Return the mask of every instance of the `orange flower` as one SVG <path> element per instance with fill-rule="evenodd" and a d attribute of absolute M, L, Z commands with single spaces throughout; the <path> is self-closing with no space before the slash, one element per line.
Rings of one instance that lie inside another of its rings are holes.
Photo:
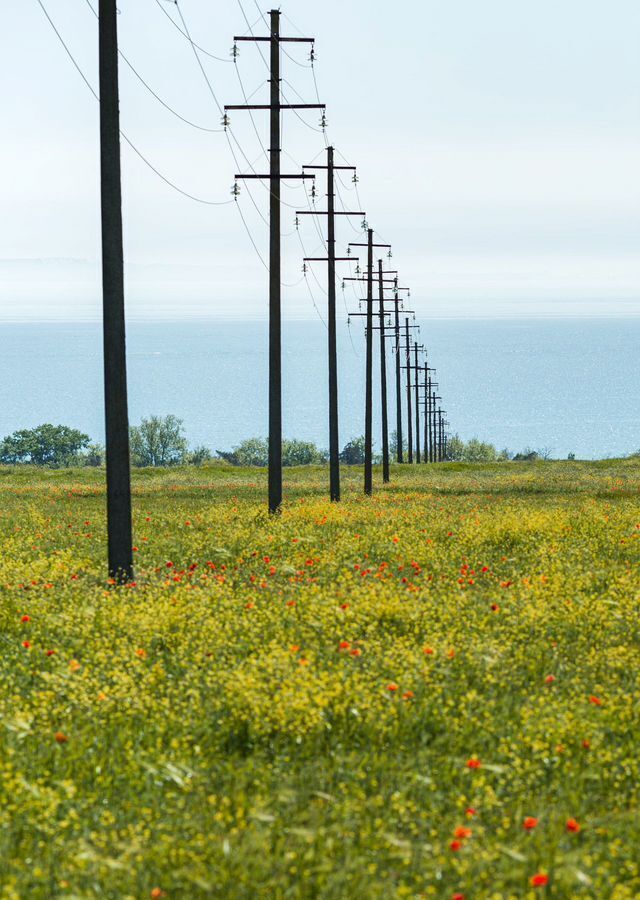
<path fill-rule="evenodd" d="M 554 675 L 550 674 L 545 677 L 545 683 L 549 684 L 553 683 L 556 679 Z"/>
<path fill-rule="evenodd" d="M 154 887 L 150 893 L 150 897 L 154 900 L 158 900 L 156 899 L 161 897 L 165 896 L 165 892 L 159 887 Z"/>
<path fill-rule="evenodd" d="M 398 690 L 398 686 L 396 683 L 392 682 L 387 685 L 387 690 L 392 693 L 397 691 Z"/>
<path fill-rule="evenodd" d="M 300 650 L 300 646 L 295 644 L 290 646 L 290 652 L 292 653 L 296 653 Z"/>
<path fill-rule="evenodd" d="M 478 769 L 481 767 L 481 763 L 479 759 L 472 757 L 466 762 L 466 767 L 470 769 Z"/>
<path fill-rule="evenodd" d="M 589 702 L 594 705 L 599 706 L 603 705 L 602 704 L 602 700 L 598 697 L 592 694 L 589 698 Z"/>
<path fill-rule="evenodd" d="M 577 833 L 581 830 L 581 826 L 575 818 L 569 818 L 566 823 L 566 830 L 571 833 Z"/>
<path fill-rule="evenodd" d="M 538 887 L 547 885 L 549 880 L 548 876 L 544 873 L 537 873 L 530 877 L 530 883 L 532 887 Z"/>
<path fill-rule="evenodd" d="M 309 665 L 309 660 L 305 658 L 301 658 L 298 660 L 298 664 L 301 666 L 305 666 Z"/>
<path fill-rule="evenodd" d="M 454 834 L 455 838 L 462 839 L 469 838 L 472 833 L 472 829 L 468 827 L 464 826 L 459 826 L 455 828 Z"/>
<path fill-rule="evenodd" d="M 359 648 L 353 648 L 350 652 L 351 656 L 358 657 L 362 655 L 362 650 Z"/>
<path fill-rule="evenodd" d="M 347 650 L 351 647 L 350 642 L 349 642 L 345 640 L 339 642 L 339 649 L 342 650 Z"/>
<path fill-rule="evenodd" d="M 435 651 L 432 647 L 428 646 L 424 647 L 423 651 L 425 655 L 433 655 Z"/>
<path fill-rule="evenodd" d="M 527 830 L 532 830 L 536 828 L 539 822 L 538 818 L 529 816 L 524 819 L 523 823 L 523 827 Z"/>
<path fill-rule="evenodd" d="M 413 699 L 414 695 L 414 691 L 409 690 L 405 692 L 404 692 L 402 696 L 403 699 L 406 700 Z"/>
<path fill-rule="evenodd" d="M 146 658 L 147 655 L 145 650 L 142 648 L 137 648 L 135 652 L 138 657 L 142 658 Z"/>
<path fill-rule="evenodd" d="M 56 741 L 60 744 L 66 743 L 68 740 L 68 738 L 63 732 L 57 731 L 54 736 Z"/>
<path fill-rule="evenodd" d="M 72 659 L 69 664 L 69 668 L 71 672 L 76 672 L 81 669 L 81 665 L 80 664 L 77 660 L 73 659 Z"/>

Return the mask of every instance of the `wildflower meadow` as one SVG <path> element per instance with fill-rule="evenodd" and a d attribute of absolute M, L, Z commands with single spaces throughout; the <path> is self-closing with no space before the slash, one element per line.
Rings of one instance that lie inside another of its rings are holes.
<path fill-rule="evenodd" d="M 640 460 L 594 462 L 553 462 L 395 467 L 392 485 L 363 498 L 359 468 L 344 472 L 344 502 L 328 502 L 325 467 L 294 468 L 287 476 L 281 515 L 266 514 L 264 473 L 221 465 L 138 472 L 133 475 L 136 583 L 119 588 L 106 582 L 104 472 L 89 469 L 49 471 L 4 467 L 0 472 L 0 640 L 0 898 L 483 898 L 636 898 L 640 896 L 640 740 L 637 674 L 640 667 Z"/>

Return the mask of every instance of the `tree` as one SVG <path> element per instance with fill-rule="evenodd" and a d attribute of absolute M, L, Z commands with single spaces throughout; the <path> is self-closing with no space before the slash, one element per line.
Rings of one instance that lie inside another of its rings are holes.
<path fill-rule="evenodd" d="M 397 457 L 398 443 L 398 437 L 397 430 L 392 430 L 389 440 L 389 454 L 391 461 Z M 408 445 L 406 439 L 403 439 L 402 446 L 404 458 L 408 452 Z"/>
<path fill-rule="evenodd" d="M 495 447 L 489 443 L 483 442 L 476 438 L 473 438 L 465 444 L 463 459 L 468 462 L 490 462 L 497 460 L 497 452 Z"/>
<path fill-rule="evenodd" d="M 464 456 L 465 450 L 465 442 L 456 434 L 448 439 L 447 446 L 447 459 L 450 461 L 461 461 L 466 457 Z"/>
<path fill-rule="evenodd" d="M 268 442 L 260 438 L 253 438 L 245 440 L 235 447 L 230 451 L 217 451 L 218 456 L 232 465 L 237 466 L 245 466 L 266 467 L 268 464 Z"/>
<path fill-rule="evenodd" d="M 525 448 L 524 450 L 516 454 L 512 457 L 513 461 L 534 461 L 539 458 L 539 454 L 535 451 L 530 448 Z"/>
<path fill-rule="evenodd" d="M 89 436 L 76 429 L 60 425 L 43 424 L 33 429 L 20 430 L 5 438 L 0 445 L 0 462 L 6 464 L 14 464 L 29 463 L 35 465 L 56 468 L 72 465 L 78 461 L 78 454 L 90 444 Z"/>
<path fill-rule="evenodd" d="M 95 443 L 91 443 L 88 447 L 85 454 L 81 458 L 82 465 L 90 467 L 98 467 L 102 465 L 106 454 L 105 448 L 101 444 Z"/>
<path fill-rule="evenodd" d="M 195 466 L 199 466 L 210 460 L 212 457 L 212 453 L 206 446 L 202 445 L 194 448 L 188 455 L 188 463 Z"/>
<path fill-rule="evenodd" d="M 363 465 L 365 457 L 365 437 L 361 436 L 350 441 L 345 445 L 340 455 L 340 461 L 348 465 Z"/>
<path fill-rule="evenodd" d="M 135 466 L 167 466 L 178 465 L 184 461 L 187 451 L 187 442 L 184 436 L 182 420 L 173 415 L 168 415 L 163 418 L 158 416 L 152 416 L 148 419 L 142 419 L 140 426 L 131 426 L 130 431 L 130 444 L 132 460 Z"/>
<path fill-rule="evenodd" d="M 282 447 L 282 458 L 283 466 L 296 466 L 320 464 L 326 461 L 327 455 L 318 449 L 314 443 L 289 439 L 284 439 Z"/>

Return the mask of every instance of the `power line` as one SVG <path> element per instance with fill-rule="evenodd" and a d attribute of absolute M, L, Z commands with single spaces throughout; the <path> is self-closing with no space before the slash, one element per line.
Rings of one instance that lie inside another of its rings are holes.
<path fill-rule="evenodd" d="M 167 185 L 180 194 L 200 204 L 218 206 L 227 205 L 234 201 L 214 201 L 202 198 L 185 191 L 165 176 L 147 159 L 121 129 L 120 134 L 122 138 L 148 168 L 152 171 Z M 99 96 L 82 70 L 43 4 L 42 0 L 37 0 L 44 14 L 57 37 L 76 70 L 95 99 L 100 102 Z"/>
<path fill-rule="evenodd" d="M 160 0 L 155 0 L 155 2 L 174 27 L 191 43 L 194 44 L 189 35 L 185 34 L 179 26 L 166 10 L 163 6 Z M 231 59 L 222 58 L 206 50 L 198 45 L 194 45 L 203 53 L 214 60 L 226 63 L 230 63 Z M 179 9 L 177 0 L 168 0 L 171 2 Z"/>
<path fill-rule="evenodd" d="M 224 130 L 221 128 L 211 128 L 205 127 L 191 121 L 183 116 L 162 99 L 153 89 L 140 74 L 123 52 L 119 50 L 119 55 L 142 84 L 159 103 L 178 119 L 194 128 L 205 132 L 214 133 L 220 133 Z M 98 14 L 89 0 L 85 0 L 86 4 L 97 19 L 99 18 Z"/>

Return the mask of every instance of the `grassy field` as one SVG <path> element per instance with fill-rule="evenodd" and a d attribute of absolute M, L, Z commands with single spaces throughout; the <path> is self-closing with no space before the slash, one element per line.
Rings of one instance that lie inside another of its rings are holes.
<path fill-rule="evenodd" d="M 277 519 L 265 515 L 263 473 L 219 467 L 135 473 L 134 490 L 137 583 L 118 590 L 106 585 L 103 472 L 0 470 L 0 898 L 12 898 L 518 898 L 640 898 L 640 706 L 637 677 L 640 666 L 640 461 L 424 467 L 393 471 L 393 485 L 365 501 L 359 471 L 345 472 L 345 502 L 335 506 L 325 500 L 326 470 L 287 471 L 286 508 Z"/>

